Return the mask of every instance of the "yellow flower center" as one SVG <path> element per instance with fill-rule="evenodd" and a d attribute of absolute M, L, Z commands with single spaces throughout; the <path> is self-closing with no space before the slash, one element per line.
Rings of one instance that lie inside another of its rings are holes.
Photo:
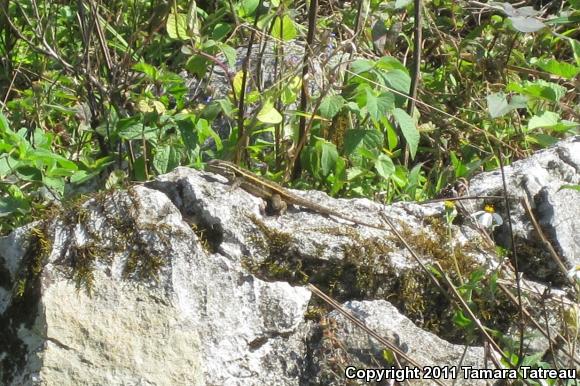
<path fill-rule="evenodd" d="M 492 205 L 488 204 L 486 206 L 485 204 L 484 210 L 485 212 L 490 213 L 495 213 L 495 209 Z"/>

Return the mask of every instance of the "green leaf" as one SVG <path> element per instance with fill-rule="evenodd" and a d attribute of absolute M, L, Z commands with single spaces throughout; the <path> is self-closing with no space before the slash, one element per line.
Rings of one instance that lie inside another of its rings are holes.
<path fill-rule="evenodd" d="M 399 70 L 403 72 L 408 75 L 408 71 L 406 67 L 397 59 L 393 57 L 389 56 L 382 56 L 376 64 L 376 68 L 377 68 L 388 71 L 395 70 Z"/>
<path fill-rule="evenodd" d="M 378 153 L 377 149 L 369 149 L 365 147 L 360 147 L 358 148 L 357 149 L 357 154 L 365 159 L 371 160 L 373 161 L 377 159 L 378 155 L 377 153 Z"/>
<path fill-rule="evenodd" d="M 330 95 L 324 97 L 320 105 L 320 113 L 324 118 L 331 119 L 341 110 L 345 103 L 345 99 L 340 95 Z"/>
<path fill-rule="evenodd" d="M 0 112 L 0 134 L 3 134 L 8 131 L 11 131 L 10 128 L 7 118 Z"/>
<path fill-rule="evenodd" d="M 379 96 L 375 96 L 374 92 L 367 88 L 367 100 L 366 106 L 369 113 L 371 117 L 374 121 L 380 121 L 381 118 L 385 116 L 393 110 L 395 106 L 395 99 L 393 94 L 388 92 L 381 93 Z"/>
<path fill-rule="evenodd" d="M 378 152 L 381 148 L 383 143 L 383 134 L 376 130 L 355 129 L 346 131 L 344 142 L 344 149 L 345 155 L 349 156 L 354 154 L 357 149 L 361 148 L 372 149 Z"/>
<path fill-rule="evenodd" d="M 557 17 L 546 20 L 545 23 L 547 25 L 557 25 L 570 24 L 574 24 L 576 25 L 580 23 L 580 14 L 570 14 L 566 16 Z"/>
<path fill-rule="evenodd" d="M 540 352 L 535 354 L 524 356 L 524 358 L 521 364 L 523 366 L 533 366 L 538 364 L 542 362 L 541 360 L 544 354 L 545 353 Z"/>
<path fill-rule="evenodd" d="M 360 167 L 352 167 L 347 170 L 347 181 L 351 181 L 366 174 L 367 174 L 367 170 Z"/>
<path fill-rule="evenodd" d="M 296 77 L 291 78 L 289 82 L 285 82 L 283 87 L 281 96 L 281 100 L 284 105 L 289 105 L 295 102 L 297 98 L 300 89 L 300 85 L 302 84 L 301 80 L 298 76 L 294 76 Z"/>
<path fill-rule="evenodd" d="M 294 22 L 287 14 L 282 17 L 276 17 L 273 27 L 272 32 L 272 37 L 285 41 L 289 41 L 296 38 L 297 34 L 297 30 L 295 26 Z"/>
<path fill-rule="evenodd" d="M 395 3 L 394 8 L 397 9 L 403 8 L 410 4 L 413 0 L 396 0 Z"/>
<path fill-rule="evenodd" d="M 238 98 L 241 94 L 241 91 L 242 87 L 244 72 L 240 70 L 235 74 L 232 82 L 233 84 L 234 93 Z"/>
<path fill-rule="evenodd" d="M 380 154 L 376 160 L 374 166 L 380 176 L 386 179 L 390 177 L 395 171 L 395 166 L 391 158 L 384 154 Z"/>
<path fill-rule="evenodd" d="M 219 46 L 220 48 L 227 60 L 229 67 L 235 67 L 236 60 L 237 56 L 237 54 L 236 50 L 232 47 L 226 44 L 220 42 Z"/>
<path fill-rule="evenodd" d="M 493 118 L 501 117 L 507 113 L 512 110 L 512 109 L 507 100 L 505 95 L 502 93 L 494 93 L 496 94 L 491 94 L 487 96 L 487 102 L 489 115 Z"/>
<path fill-rule="evenodd" d="M 534 64 L 543 70 L 555 75 L 565 78 L 570 80 L 576 77 L 580 71 L 580 67 L 565 62 L 561 62 L 554 59 L 538 61 Z"/>
<path fill-rule="evenodd" d="M 387 86 L 405 94 L 408 94 L 410 89 L 411 79 L 407 72 L 399 69 L 395 69 L 387 72 L 382 72 L 381 75 Z"/>
<path fill-rule="evenodd" d="M 64 194 L 65 184 L 64 178 L 57 178 L 45 176 L 43 178 L 43 182 L 45 186 L 49 187 L 53 192 L 57 192 L 61 197 Z"/>
<path fill-rule="evenodd" d="M 346 183 L 346 162 L 342 157 L 337 157 L 335 169 L 332 178 L 331 176 L 332 187 L 330 193 L 333 196 L 337 194 L 342 188 Z"/>
<path fill-rule="evenodd" d="M 189 38 L 187 31 L 187 15 L 180 13 L 173 13 L 168 14 L 166 26 L 167 32 L 169 37 L 173 39 L 188 40 Z"/>
<path fill-rule="evenodd" d="M 580 191 L 580 185 L 563 185 L 557 190 L 567 189 L 571 190 Z"/>
<path fill-rule="evenodd" d="M 320 149 L 320 164 L 322 173 L 325 177 L 332 171 L 334 170 L 338 156 L 338 154 L 335 144 L 325 141 L 321 140 L 316 144 Z"/>
<path fill-rule="evenodd" d="M 386 129 L 387 135 L 387 141 L 388 151 L 392 151 L 397 147 L 399 139 L 395 129 L 391 124 L 387 118 L 386 117 L 381 120 Z"/>
<path fill-rule="evenodd" d="M 46 164 L 50 164 L 52 162 L 56 162 L 62 167 L 73 171 L 78 169 L 77 165 L 72 161 L 57 154 L 53 153 L 46 149 L 35 149 L 28 153 L 28 156 L 32 159 L 40 161 Z"/>
<path fill-rule="evenodd" d="M 155 138 L 157 129 L 152 127 L 144 127 L 142 123 L 137 123 L 124 128 L 118 131 L 118 135 L 122 138 L 127 140 L 142 139 L 142 138 L 149 139 Z"/>
<path fill-rule="evenodd" d="M 555 144 L 559 141 L 558 139 L 547 134 L 539 133 L 534 133 L 532 134 L 526 135 L 526 140 L 529 142 L 536 143 L 542 146 L 543 147 L 548 147 Z"/>
<path fill-rule="evenodd" d="M 539 116 L 536 115 L 531 118 L 528 123 L 528 130 L 533 130 L 537 128 L 550 127 L 557 125 L 559 122 L 560 118 L 558 114 L 554 112 L 549 111 L 545 111 Z"/>
<path fill-rule="evenodd" d="M 232 29 L 231 25 L 226 23 L 217 23 L 212 33 L 212 39 L 216 40 L 220 40 L 227 36 L 230 32 Z"/>
<path fill-rule="evenodd" d="M 198 36 L 200 29 L 200 24 L 199 19 L 197 13 L 197 5 L 196 1 L 190 1 L 187 16 L 186 23 L 188 36 L 192 37 L 193 36 Z"/>
<path fill-rule="evenodd" d="M 257 118 L 260 122 L 268 124 L 277 124 L 282 122 L 283 118 L 281 114 L 274 108 L 274 103 L 268 100 L 264 104 L 257 116 Z"/>
<path fill-rule="evenodd" d="M 403 188 L 408 185 L 408 170 L 402 165 L 397 165 L 395 173 L 391 176 L 391 180 L 396 183 L 397 187 Z"/>
<path fill-rule="evenodd" d="M 229 99 L 218 99 L 216 102 L 218 103 L 222 111 L 226 117 L 231 118 L 233 117 L 234 112 L 236 108 Z"/>
<path fill-rule="evenodd" d="M 580 43 L 578 40 L 571 38 L 569 38 L 567 39 L 571 46 L 574 56 L 575 61 L 577 66 L 580 66 Z"/>
<path fill-rule="evenodd" d="M 393 113 L 393 114 L 401 129 L 403 135 L 407 142 L 411 156 L 414 159 L 418 146 L 420 138 L 420 134 L 413 119 L 403 110 L 399 108 L 396 108 Z"/>
<path fill-rule="evenodd" d="M 191 73 L 198 76 L 199 78 L 203 78 L 207 72 L 209 60 L 204 57 L 200 55 L 194 55 L 189 59 L 185 65 L 185 68 Z"/>
<path fill-rule="evenodd" d="M 152 80 L 156 80 L 157 78 L 157 71 L 155 67 L 144 62 L 135 63 L 132 67 L 133 70 L 144 73 L 146 75 Z"/>
<path fill-rule="evenodd" d="M 153 160 L 153 165 L 157 172 L 161 174 L 169 171 L 170 156 L 171 150 L 172 152 L 172 147 L 168 145 L 163 145 L 165 146 L 160 146 L 156 148 Z"/>
<path fill-rule="evenodd" d="M 70 178 L 70 182 L 74 184 L 81 184 L 97 176 L 100 172 L 101 171 L 97 171 L 90 173 L 84 170 L 79 170 L 74 173 Z"/>
<path fill-rule="evenodd" d="M 73 175 L 76 171 L 77 170 L 72 170 L 67 168 L 53 167 L 47 169 L 46 175 L 50 177 L 68 177 Z"/>
<path fill-rule="evenodd" d="M 198 143 L 205 143 L 207 139 L 210 137 L 214 140 L 217 151 L 221 151 L 223 148 L 222 141 L 218 134 L 213 130 L 209 122 L 205 119 L 199 119 L 196 124 L 196 129 L 198 137 Z"/>
<path fill-rule="evenodd" d="M 256 10 L 259 4 L 259 0 L 242 0 L 239 9 L 239 15 L 240 17 L 244 17 L 251 16 Z"/>
<path fill-rule="evenodd" d="M 356 59 L 351 65 L 351 71 L 356 74 L 358 74 L 369 71 L 370 70 L 375 66 L 375 63 L 369 60 L 365 59 Z"/>
<path fill-rule="evenodd" d="M 455 177 L 457 178 L 465 176 L 468 172 L 468 169 L 460 159 L 459 159 L 454 151 L 450 151 L 450 159 L 452 163 L 454 171 Z"/>
<path fill-rule="evenodd" d="M 548 82 L 540 79 L 533 82 L 511 83 L 507 84 L 506 90 L 518 92 L 529 96 L 546 99 L 557 103 L 567 92 L 566 88 L 555 83 Z"/>
<path fill-rule="evenodd" d="M 24 213 L 28 211 L 30 207 L 27 201 L 23 199 L 12 197 L 0 197 L 0 218 L 8 216 L 16 212 L 20 213 Z"/>
<path fill-rule="evenodd" d="M 465 328 L 469 328 L 473 323 L 470 318 L 465 317 L 465 316 L 462 311 L 456 311 L 453 318 L 454 323 L 458 326 L 465 329 Z"/>
<path fill-rule="evenodd" d="M 0 157 L 0 178 L 3 178 L 12 173 L 14 168 L 18 165 L 18 160 L 14 159 L 8 155 L 4 154 Z"/>

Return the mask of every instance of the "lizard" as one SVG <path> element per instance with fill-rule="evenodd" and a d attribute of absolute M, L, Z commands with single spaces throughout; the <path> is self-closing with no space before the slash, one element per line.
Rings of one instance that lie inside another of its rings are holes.
<path fill-rule="evenodd" d="M 220 160 L 211 160 L 206 165 L 205 170 L 224 176 L 234 187 L 238 186 L 245 190 L 249 193 L 266 200 L 272 210 L 278 213 L 284 212 L 288 204 L 299 206 L 324 215 L 332 216 L 357 224 L 382 230 L 386 230 L 384 226 L 371 223 L 357 219 L 299 196 L 291 192 L 277 183 L 267 180 L 259 176 L 228 161 Z"/>

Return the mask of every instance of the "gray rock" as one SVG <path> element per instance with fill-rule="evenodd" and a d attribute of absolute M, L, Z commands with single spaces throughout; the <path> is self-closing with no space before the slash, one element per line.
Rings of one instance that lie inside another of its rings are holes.
<path fill-rule="evenodd" d="M 463 379 L 462 366 L 469 366 L 480 369 L 485 367 L 483 347 L 467 347 L 451 344 L 433 334 L 418 328 L 386 300 L 370 301 L 348 301 L 344 306 L 351 314 L 364 321 L 366 325 L 381 336 L 394 343 L 417 363 L 423 374 L 429 371 L 427 367 L 440 368 L 449 375 L 456 375 L 456 385 L 468 385 L 485 384 L 485 381 L 479 380 Z M 388 363 L 384 355 L 385 348 L 369 337 L 367 333 L 347 320 L 343 315 L 334 311 L 329 314 L 325 327 L 325 334 L 314 349 L 314 357 L 320 359 L 311 384 L 340 384 L 346 374 L 342 368 L 349 366 L 359 368 L 391 368 L 394 363 Z M 416 379 L 409 382 L 414 385 L 433 385 L 433 379 Z M 401 365 L 416 368 L 412 365 L 402 361 Z M 441 379 L 445 385 L 448 380 Z M 442 374 L 436 378 L 445 378 Z"/>
<path fill-rule="evenodd" d="M 264 384 L 273 376 L 281 380 L 294 379 L 298 363 L 287 363 L 287 355 L 303 356 L 304 346 L 301 327 L 306 323 L 303 318 L 310 296 L 308 290 L 281 282 L 269 283 L 245 273 L 240 262 L 225 255 L 209 253 L 169 199 L 161 192 L 138 186 L 130 193 L 116 193 L 102 202 L 90 201 L 84 206 L 89 218 L 82 224 L 68 226 L 61 220 L 56 221 L 51 232 L 55 240 L 42 273 L 37 279 L 41 288 L 37 306 L 27 320 L 19 320 L 11 305 L 19 306 L 17 295 L 3 301 L 3 329 L 12 329 L 17 336 L 10 347 L 0 347 L 3 384 L 15 385 L 32 384 L 61 385 L 97 384 L 190 385 L 257 384 Z M 10 282 L 15 283 L 25 255 L 19 241 L 21 231 L 0 241 L 7 248 L 2 251 L 3 267 L 8 267 Z M 70 274 L 70 264 L 83 258 L 80 253 L 89 249 L 95 257 L 92 261 L 91 297 L 86 290 L 86 282 L 78 289 Z M 152 263 L 157 256 L 161 259 L 159 271 L 152 277 L 137 274 L 146 262 Z M 137 267 L 127 270 L 132 262 L 132 253 L 137 253 Z M 120 230 L 127 232 L 128 239 L 118 234 Z M 11 291 L 2 282 L 4 294 Z"/>
<path fill-rule="evenodd" d="M 306 282 L 314 283 L 342 303 L 376 332 L 398 345 L 421 365 L 483 366 L 483 348 L 462 346 L 466 333 L 453 325 L 453 308 L 430 281 L 428 275 L 389 229 L 369 228 L 293 206 L 282 216 L 264 215 L 264 201 L 226 183 L 222 177 L 186 168 L 179 168 L 153 182 L 123 191 L 102 194 L 73 209 L 63 208 L 58 216 L 25 227 L 0 240 L 0 383 L 8 385 L 62 385 L 93 384 L 284 385 L 345 384 L 344 369 L 348 365 L 368 368 L 386 366 L 382 345 L 326 307 L 305 288 Z M 483 245 L 481 233 L 466 225 L 461 227 L 445 223 L 443 203 L 423 205 L 403 202 L 388 207 L 363 199 L 333 199 L 322 193 L 298 191 L 294 193 L 367 222 L 381 223 L 381 214 L 386 215 L 416 252 L 421 264 L 439 264 L 455 280 L 479 269 L 484 275 L 501 265 L 492 249 Z M 508 331 L 516 320 L 514 306 L 496 296 L 486 310 L 495 317 L 485 322 L 488 327 Z M 558 170 L 571 182 L 578 178 L 562 164 Z M 550 327 L 558 330 L 558 311 L 550 311 Z M 537 340 L 536 350 L 546 349 L 549 344 Z M 570 140 L 556 149 L 578 145 Z M 535 283 L 539 294 L 547 287 Z M 473 384 L 459 379 L 456 384 Z M 542 151 L 540 159 L 550 158 Z M 430 384 L 420 380 L 411 384 Z"/>

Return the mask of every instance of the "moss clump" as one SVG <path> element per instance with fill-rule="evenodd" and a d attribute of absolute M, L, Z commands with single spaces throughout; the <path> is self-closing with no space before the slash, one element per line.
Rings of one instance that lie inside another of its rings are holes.
<path fill-rule="evenodd" d="M 127 260 L 123 274 L 125 278 L 133 278 L 139 280 L 146 280 L 157 279 L 160 271 L 165 263 L 163 256 L 165 251 L 169 249 L 170 241 L 171 228 L 167 226 L 151 225 L 153 224 L 145 225 L 139 224 L 137 220 L 141 208 L 134 189 L 130 188 L 126 192 L 129 198 L 129 202 L 112 197 L 111 199 L 115 200 L 117 210 L 113 219 L 114 228 L 118 237 L 118 240 L 123 241 L 122 251 L 128 254 Z M 162 246 L 161 251 L 152 251 L 149 245 L 156 245 L 158 244 Z"/>
<path fill-rule="evenodd" d="M 420 268 L 405 271 L 401 276 L 395 291 L 396 295 L 389 299 L 404 314 L 416 324 L 435 333 L 441 333 L 450 330 L 455 332 L 456 329 L 451 328 L 452 324 L 451 315 L 447 314 L 450 304 L 448 298 L 436 288 L 424 271 Z"/>
<path fill-rule="evenodd" d="M 76 286 L 77 290 L 84 287 L 89 295 L 92 294 L 94 287 L 94 266 L 97 259 L 97 249 L 95 243 L 91 242 L 81 246 L 74 246 L 69 249 L 69 255 L 71 267 L 71 274 Z"/>
<path fill-rule="evenodd" d="M 381 238 L 374 238 L 362 239 L 358 233 L 353 238 L 354 243 L 343 246 L 345 258 L 347 262 L 356 266 L 356 279 L 353 284 L 360 294 L 366 298 L 381 298 L 390 292 L 394 275 L 390 261 L 386 258 L 392 251 L 390 245 Z"/>
<path fill-rule="evenodd" d="M 268 249 L 268 253 L 270 257 L 281 259 L 289 255 L 292 237 L 289 233 L 284 232 L 268 227 L 265 223 L 255 216 L 251 215 L 249 218 L 258 228 L 265 238 L 265 245 Z M 260 242 L 255 237 L 254 240 Z"/>
<path fill-rule="evenodd" d="M 138 223 L 137 217 L 140 210 L 139 201 L 133 189 L 128 189 L 125 197 L 121 191 L 112 191 L 96 193 L 91 197 L 81 196 L 64 204 L 62 209 L 58 215 L 59 219 L 64 226 L 71 242 L 66 252 L 70 266 L 70 278 L 75 282 L 77 289 L 84 288 L 87 294 L 91 295 L 94 289 L 94 272 L 97 262 L 111 265 L 114 254 L 124 253 L 128 256 L 123 274 L 125 278 L 144 279 L 144 280 L 155 279 L 164 264 L 163 253 L 168 247 L 171 230 L 168 225 L 142 225 Z M 102 243 L 103 235 L 95 230 L 90 218 L 91 212 L 100 213 L 105 216 L 105 222 L 102 227 L 102 231 L 111 232 L 107 236 L 108 242 Z M 89 240 L 82 245 L 77 245 L 74 239 L 74 234 L 80 229 L 87 235 Z M 150 245 L 160 244 L 162 251 L 150 251 Z M 109 208 L 114 208 L 113 213 Z M 92 201 L 88 204 L 90 197 Z"/>
<path fill-rule="evenodd" d="M 266 226 L 259 218 L 249 217 L 261 232 L 251 236 L 250 241 L 266 250 L 267 257 L 263 262 L 255 263 L 249 258 L 244 259 L 244 266 L 251 272 L 266 280 L 283 280 L 298 285 L 312 283 L 339 300 L 371 298 L 380 293 L 388 293 L 391 281 L 387 278 L 393 276 L 387 259 L 383 258 L 392 250 L 382 238 L 362 238 L 358 232 L 351 227 L 332 227 L 316 228 L 317 231 L 334 236 L 347 237 L 351 242 L 343 246 L 344 259 L 338 260 L 325 260 L 315 257 L 303 256 L 293 243 L 292 235 Z M 317 247 L 316 257 L 324 255 L 326 246 L 320 243 Z"/>
<path fill-rule="evenodd" d="M 0 316 L 0 342 L 2 342 L 2 350 L 11 354 L 0 358 L 0 384 L 10 384 L 15 374 L 19 372 L 26 364 L 26 357 L 28 349 L 24 342 L 19 338 L 19 331 L 23 326 L 31 330 L 38 314 L 38 308 L 41 292 L 40 277 L 52 247 L 51 238 L 46 220 L 38 226 L 30 229 L 25 241 L 25 253 L 13 281 L 8 271 L 0 271 L 0 277 L 3 288 L 12 288 L 12 300 Z"/>
<path fill-rule="evenodd" d="M 13 294 L 17 297 L 23 297 L 27 295 L 27 291 L 31 290 L 32 282 L 37 281 L 43 269 L 52 247 L 52 243 L 48 232 L 47 222 L 42 222 L 40 226 L 31 228 L 26 239 L 27 246 L 22 263 L 19 270 L 16 274 L 16 284 L 13 288 Z"/>
<path fill-rule="evenodd" d="M 450 246 L 448 227 L 437 218 L 429 219 L 430 232 L 415 233 L 407 226 L 402 226 L 402 236 L 418 255 L 435 260 L 466 300 L 474 314 L 490 328 L 505 331 L 510 327 L 517 318 L 517 309 L 502 292 L 496 290 L 497 286 L 493 284 L 493 275 L 487 274 L 469 252 L 481 250 L 474 240 L 462 246 Z M 468 336 L 473 336 L 473 332 L 468 328 L 458 328 L 453 321 L 459 309 L 449 302 L 454 297 L 450 289 L 447 294 L 441 293 L 423 270 L 418 269 L 403 274 L 398 292 L 400 296 L 390 300 L 407 316 L 417 324 L 454 343 L 464 343 Z"/>
<path fill-rule="evenodd" d="M 430 232 L 425 231 L 417 233 L 411 229 L 408 225 L 402 225 L 401 235 L 418 255 L 436 261 L 443 269 L 454 281 L 459 283 L 463 281 L 463 278 L 469 276 L 473 271 L 479 267 L 479 263 L 467 252 L 478 250 L 478 246 L 471 243 L 462 246 L 458 245 L 451 245 L 448 230 L 448 225 L 443 223 L 440 218 L 430 218 L 426 220 L 430 228 Z M 402 242 L 398 244 L 403 247 Z"/>
<path fill-rule="evenodd" d="M 293 249 L 292 244 L 292 236 L 288 233 L 276 230 L 269 227 L 262 221 L 258 218 L 254 216 L 249 216 L 250 220 L 259 228 L 261 234 L 255 234 L 250 237 L 250 241 L 266 251 L 267 257 L 263 262 L 256 263 L 249 257 L 244 258 L 242 262 L 245 268 L 252 273 L 267 280 L 284 280 L 299 285 L 306 284 L 309 280 L 308 274 L 303 270 L 302 261 L 298 256 L 298 251 Z"/>

